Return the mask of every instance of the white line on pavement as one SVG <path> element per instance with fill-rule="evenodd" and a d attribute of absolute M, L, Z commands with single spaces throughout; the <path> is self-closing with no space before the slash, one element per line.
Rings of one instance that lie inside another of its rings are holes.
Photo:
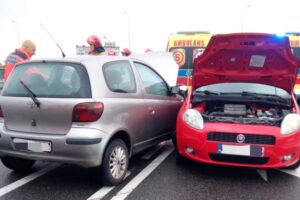
<path fill-rule="evenodd" d="M 259 175 L 261 176 L 264 181 L 268 182 L 267 171 L 268 170 L 262 169 L 258 169 L 256 170 Z"/>
<path fill-rule="evenodd" d="M 118 194 L 111 199 L 113 200 L 124 200 L 140 183 L 156 169 L 172 152 L 174 149 L 173 147 L 169 147 L 163 152 L 155 159 L 144 169 L 134 178 L 122 189 L 117 193 Z"/>
<path fill-rule="evenodd" d="M 113 190 L 116 186 L 105 186 L 103 187 L 87 199 L 90 200 L 99 200 L 106 196 L 109 192 Z M 128 170 L 125 176 L 125 180 L 129 175 L 130 177 L 131 172 L 129 171 Z"/>
<path fill-rule="evenodd" d="M 1 188 L 0 189 L 0 197 L 3 196 L 8 193 L 22 186 L 31 181 L 32 181 L 37 178 L 60 166 L 59 164 L 51 164 L 51 165 L 38 171 L 31 174 L 23 178 L 12 183 Z"/>
<path fill-rule="evenodd" d="M 300 178 L 300 167 L 298 167 L 298 168 L 293 170 L 285 169 L 279 170 L 281 171 L 288 174 L 295 176 Z"/>

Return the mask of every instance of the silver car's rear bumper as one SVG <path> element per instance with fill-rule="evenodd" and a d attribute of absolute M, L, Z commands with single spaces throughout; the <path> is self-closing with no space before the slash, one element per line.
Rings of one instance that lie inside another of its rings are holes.
<path fill-rule="evenodd" d="M 29 159 L 38 160 L 43 160 L 59 162 L 68 163 L 79 165 L 85 167 L 92 167 L 99 166 L 102 162 L 102 158 L 105 147 L 107 143 L 109 134 L 107 134 L 96 129 L 86 128 L 71 128 L 69 132 L 65 135 L 43 134 L 19 132 L 9 131 L 4 128 L 4 123 L 0 123 L 0 156 L 11 156 Z M 51 152 L 39 152 L 28 150 L 21 150 L 16 147 L 16 143 L 14 142 L 16 138 L 19 140 L 41 141 L 50 142 L 51 144 Z"/>

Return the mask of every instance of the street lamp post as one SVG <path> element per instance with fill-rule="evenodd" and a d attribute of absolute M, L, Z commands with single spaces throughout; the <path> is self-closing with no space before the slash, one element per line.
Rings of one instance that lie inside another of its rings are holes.
<path fill-rule="evenodd" d="M 241 12 L 241 32 L 243 32 L 244 26 L 243 28 L 244 24 L 244 13 L 246 8 L 250 8 L 250 5 L 247 5 L 245 8 L 243 5 Z"/>
<path fill-rule="evenodd" d="M 17 22 L 14 20 L 12 20 L 12 23 L 16 24 L 17 30 L 18 41 L 19 47 L 21 45 L 20 38 L 19 26 Z"/>
<path fill-rule="evenodd" d="M 129 16 L 127 12 L 124 12 L 124 13 L 127 17 L 127 22 L 128 36 L 128 47 L 130 50 L 130 21 Z"/>

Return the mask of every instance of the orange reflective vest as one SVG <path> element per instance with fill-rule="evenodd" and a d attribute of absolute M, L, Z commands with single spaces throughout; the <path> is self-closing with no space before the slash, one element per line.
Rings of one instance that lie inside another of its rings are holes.
<path fill-rule="evenodd" d="M 15 65 L 20 62 L 30 59 L 30 57 L 26 52 L 21 49 L 16 49 L 13 53 L 9 54 L 5 62 L 4 75 L 4 81 L 6 81 L 7 80 Z"/>

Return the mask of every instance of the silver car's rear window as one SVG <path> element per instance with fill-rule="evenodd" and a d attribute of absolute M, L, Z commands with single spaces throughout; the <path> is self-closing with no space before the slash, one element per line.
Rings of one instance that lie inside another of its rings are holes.
<path fill-rule="evenodd" d="M 84 66 L 77 64 L 72 63 L 50 62 L 43 62 L 39 63 L 29 63 L 18 65 L 14 70 L 10 76 L 7 83 L 2 92 L 2 96 L 13 96 L 22 97 L 30 95 L 28 89 L 34 93 L 37 97 L 41 97 L 66 98 L 91 98 L 91 90 L 90 83 L 87 72 Z"/>

